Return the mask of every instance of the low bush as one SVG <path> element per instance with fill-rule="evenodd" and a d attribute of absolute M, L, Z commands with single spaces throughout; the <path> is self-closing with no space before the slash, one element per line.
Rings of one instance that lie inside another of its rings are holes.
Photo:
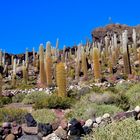
<path fill-rule="evenodd" d="M 33 92 L 31 93 L 26 95 L 22 102 L 25 104 L 34 104 L 35 103 L 39 100 L 46 99 L 47 98 L 47 94 L 44 92 Z"/>
<path fill-rule="evenodd" d="M 55 95 L 51 95 L 51 96 L 46 97 L 48 98 L 43 98 L 40 100 L 36 100 L 36 101 L 33 107 L 36 109 L 48 108 L 52 109 L 53 108 L 59 108 L 63 109 L 70 108 L 72 104 L 74 101 L 72 98 L 66 97 L 61 98 L 63 97 L 59 97 Z"/>
<path fill-rule="evenodd" d="M 112 104 L 117 102 L 117 95 L 114 94 L 108 91 L 107 93 L 107 91 L 103 93 L 94 93 L 90 94 L 90 96 L 88 98 L 89 101 L 93 103 L 100 104 Z"/>
<path fill-rule="evenodd" d="M 34 118 L 37 122 L 46 123 L 52 123 L 55 119 L 56 118 L 53 112 L 52 111 L 52 110 L 45 109 L 41 109 L 39 110 L 33 111 L 32 114 Z"/>
<path fill-rule="evenodd" d="M 0 108 L 0 122 L 9 122 L 16 121 L 18 123 L 23 123 L 24 121 L 24 116 L 25 116 L 27 112 L 24 110 L 20 109 L 16 109 L 8 108 L 10 109 L 4 108 Z"/>
<path fill-rule="evenodd" d="M 97 140 L 139 140 L 140 138 L 140 124 L 135 121 L 136 120 L 131 119 L 127 119 L 125 120 L 124 120 L 120 122 L 110 124 L 105 127 L 101 127 L 94 130 L 94 133 L 85 137 L 84 140 L 94 140 L 92 139 Z"/>
<path fill-rule="evenodd" d="M 134 84 L 135 83 L 125 82 L 123 83 L 118 83 L 115 87 L 116 91 L 117 89 L 119 93 L 120 92 L 124 94 L 125 92 L 131 88 Z"/>
<path fill-rule="evenodd" d="M 129 101 L 131 109 L 138 105 L 140 105 L 140 84 L 137 84 L 133 86 L 125 93 L 127 94 L 125 94 Z"/>
<path fill-rule="evenodd" d="M 17 103 L 22 102 L 26 95 L 27 94 L 18 94 L 12 97 L 12 101 L 13 103 Z"/>
<path fill-rule="evenodd" d="M 89 102 L 87 99 L 87 97 L 84 97 L 80 99 L 81 100 L 75 103 L 77 104 L 74 104 L 70 112 L 66 114 L 66 118 L 70 119 L 74 117 L 75 118 L 79 119 L 83 119 L 85 120 L 91 118 L 95 116 L 99 116 L 104 114 L 106 113 L 110 113 L 112 115 L 117 114 L 115 113 L 120 112 L 123 110 L 119 108 L 114 105 L 104 105 L 106 104 L 99 105 L 95 103 Z"/>
<path fill-rule="evenodd" d="M 9 97 L 0 97 L 0 107 L 4 107 L 2 106 L 8 104 L 12 102 L 12 99 Z"/>

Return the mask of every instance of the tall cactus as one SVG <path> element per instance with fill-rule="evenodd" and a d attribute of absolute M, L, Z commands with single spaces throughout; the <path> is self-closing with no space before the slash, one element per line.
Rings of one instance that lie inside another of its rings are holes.
<path fill-rule="evenodd" d="M 35 49 L 33 47 L 33 66 L 36 67 L 36 60 Z"/>
<path fill-rule="evenodd" d="M 0 49 L 0 66 L 2 66 L 2 49 Z"/>
<path fill-rule="evenodd" d="M 2 74 L 0 72 L 0 97 L 2 97 Z"/>
<path fill-rule="evenodd" d="M 136 35 L 136 31 L 137 30 L 133 29 L 133 33 L 132 36 L 133 42 L 132 46 L 134 55 L 134 60 L 137 60 L 138 58 L 137 52 L 137 48 Z"/>
<path fill-rule="evenodd" d="M 27 70 L 24 59 L 23 62 L 22 70 L 23 74 L 23 83 L 26 84 L 27 84 L 28 78 L 28 74 Z"/>
<path fill-rule="evenodd" d="M 16 59 L 14 59 L 13 65 L 13 69 L 12 82 L 12 87 L 16 87 Z"/>
<path fill-rule="evenodd" d="M 101 71 L 99 59 L 99 52 L 98 48 L 94 47 L 93 50 L 93 67 L 95 79 L 97 81 L 99 81 L 101 77 Z"/>
<path fill-rule="evenodd" d="M 65 67 L 63 62 L 59 62 L 56 67 L 56 78 L 58 89 L 58 96 L 61 97 L 66 97 L 67 96 L 66 89 L 66 72 Z"/>
<path fill-rule="evenodd" d="M 82 49 L 82 70 L 84 74 L 84 78 L 87 78 L 88 72 L 87 74 L 88 71 L 87 66 L 86 55 L 83 47 Z"/>
<path fill-rule="evenodd" d="M 39 55 L 40 61 L 40 83 L 43 85 L 45 85 L 46 81 L 45 73 L 44 60 L 44 51 L 43 44 L 40 44 L 39 51 L 39 53 L 40 57 Z"/>
<path fill-rule="evenodd" d="M 47 42 L 46 45 L 46 76 L 47 82 L 47 86 L 51 86 L 52 84 L 52 64 L 51 51 L 51 46 L 50 42 Z"/>
<path fill-rule="evenodd" d="M 123 55 L 124 69 L 124 73 L 127 75 L 131 73 L 131 67 L 129 61 L 130 60 L 129 57 L 128 46 L 127 48 L 128 41 L 127 30 L 125 30 L 122 35 L 122 39 L 123 51 Z"/>
<path fill-rule="evenodd" d="M 28 67 L 28 62 L 29 64 L 28 60 L 29 62 L 28 57 L 28 48 L 26 48 L 25 58 L 25 62 L 27 69 Z"/>

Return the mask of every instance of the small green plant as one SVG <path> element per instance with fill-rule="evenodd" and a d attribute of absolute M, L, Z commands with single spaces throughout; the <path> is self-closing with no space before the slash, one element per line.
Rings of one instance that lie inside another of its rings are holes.
<path fill-rule="evenodd" d="M 52 110 L 46 109 L 38 109 L 40 110 L 36 110 L 32 112 L 33 117 L 34 117 L 37 122 L 46 123 L 50 123 L 54 121 L 56 117 L 55 116 L 54 112 Z"/>
<path fill-rule="evenodd" d="M 84 137 L 84 140 L 94 140 L 92 139 L 97 140 L 139 140 L 140 138 L 140 132 L 139 134 L 140 128 L 140 124 L 135 121 L 136 120 L 130 119 L 126 119 L 124 120 L 116 123 L 112 123 L 108 125 L 105 127 L 100 127 L 94 130 L 94 131 L 95 132 L 90 135 L 86 135 L 88 136 Z"/>
<path fill-rule="evenodd" d="M 25 97 L 25 94 L 18 94 L 12 97 L 12 102 L 14 103 L 18 103 L 22 102 Z"/>
<path fill-rule="evenodd" d="M 10 109 L 4 108 L 0 108 L 0 120 L 1 124 L 3 122 L 9 122 L 16 121 L 18 123 L 23 123 L 24 121 L 24 116 L 25 116 L 27 112 L 24 110 L 20 109 L 16 109 L 8 108 Z"/>
<path fill-rule="evenodd" d="M 8 104 L 12 102 L 12 99 L 8 97 L 0 97 L 0 107 L 2 107 L 4 105 Z"/>
<path fill-rule="evenodd" d="M 59 108 L 63 109 L 70 108 L 72 104 L 74 101 L 72 98 L 66 97 L 59 97 L 55 95 L 50 95 L 52 96 L 48 96 L 46 99 L 44 98 L 40 100 L 37 100 L 34 105 L 35 110 L 36 109 L 49 108 L 51 109 L 54 108 Z"/>
<path fill-rule="evenodd" d="M 32 92 L 34 93 L 27 94 L 23 100 L 22 102 L 25 104 L 33 104 L 37 102 L 39 100 L 43 99 L 47 97 L 47 94 L 44 92 Z"/>
<path fill-rule="evenodd" d="M 126 94 L 125 94 L 127 98 L 128 98 L 130 103 L 130 107 L 133 108 L 138 105 L 140 105 L 140 84 L 137 84 L 133 86 L 127 91 L 126 90 Z"/>

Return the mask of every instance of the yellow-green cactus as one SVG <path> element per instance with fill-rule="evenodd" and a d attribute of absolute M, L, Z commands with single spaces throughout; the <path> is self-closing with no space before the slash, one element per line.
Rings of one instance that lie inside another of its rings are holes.
<path fill-rule="evenodd" d="M 93 50 L 93 67 L 95 79 L 97 81 L 99 81 L 101 77 L 101 71 L 100 64 L 99 59 L 100 61 L 98 48 L 94 47 Z"/>
<path fill-rule="evenodd" d="M 39 52 L 40 64 L 40 83 L 43 85 L 47 84 L 46 83 L 45 68 L 44 65 L 44 51 L 43 44 L 40 44 Z"/>
<path fill-rule="evenodd" d="M 51 46 L 50 42 L 47 42 L 46 45 L 46 76 L 47 82 L 47 86 L 51 86 L 52 84 L 52 65 L 51 52 Z"/>
<path fill-rule="evenodd" d="M 66 72 L 65 67 L 63 62 L 59 62 L 56 67 L 56 78 L 58 89 L 58 96 L 61 97 L 66 97 L 67 96 L 66 89 Z"/>

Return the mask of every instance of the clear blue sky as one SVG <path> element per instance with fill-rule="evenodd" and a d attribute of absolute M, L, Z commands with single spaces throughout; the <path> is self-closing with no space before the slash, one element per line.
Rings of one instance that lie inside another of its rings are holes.
<path fill-rule="evenodd" d="M 131 25 L 136 25 L 140 23 L 140 0 L 132 0 L 134 1 L 128 0 L 1 0 L 0 3 L 0 48 L 4 49 L 8 52 L 19 53 L 25 52 L 25 48 L 29 48 L 31 51 L 33 46 L 37 50 L 40 43 L 44 43 L 49 40 L 55 47 L 56 38 L 58 37 L 60 42 L 59 47 L 62 49 L 63 45 L 70 46 L 77 44 L 82 40 L 84 43 L 87 37 L 91 38 L 91 30 L 99 26 L 103 26 L 109 23 L 108 18 L 111 17 L 114 23 L 121 23 Z"/>

